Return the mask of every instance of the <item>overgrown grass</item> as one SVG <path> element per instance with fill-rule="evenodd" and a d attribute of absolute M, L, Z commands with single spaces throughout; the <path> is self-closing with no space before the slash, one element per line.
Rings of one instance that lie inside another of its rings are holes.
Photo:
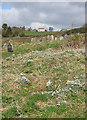
<path fill-rule="evenodd" d="M 68 80 L 71 81 L 79 80 L 81 84 L 84 83 L 85 78 L 84 73 L 85 75 L 85 54 L 82 50 L 80 51 L 76 51 L 75 49 L 71 50 L 72 49 L 65 50 L 67 49 L 61 50 L 59 52 L 59 47 L 68 43 L 68 40 L 64 41 L 63 39 L 62 41 L 58 40 L 59 41 L 47 41 L 47 43 L 40 42 L 39 44 L 37 43 L 33 43 L 25 42 L 25 44 L 15 44 L 14 47 L 14 52 L 12 53 L 3 52 L 3 64 L 2 69 L 3 85 L 2 83 L 3 91 L 3 95 L 2 99 L 3 103 L 3 118 L 33 118 L 31 117 L 38 118 L 68 118 L 79 118 L 84 117 L 85 105 L 85 93 L 86 91 L 83 84 L 82 86 L 76 85 L 67 85 L 66 83 Z M 30 82 L 30 84 L 23 84 L 21 80 L 22 76 L 25 76 Z M 49 80 L 52 82 L 51 86 L 47 87 L 46 85 Z M 17 77 L 20 81 L 18 82 L 14 82 Z M 11 57 L 8 61 L 4 59 L 7 57 Z M 12 56 L 12 54 L 15 54 L 15 57 Z M 59 101 L 60 103 L 61 104 L 57 105 Z M 20 73 L 24 73 L 21 76 Z M 21 53 L 20 55 L 18 54 Z"/>
<path fill-rule="evenodd" d="M 25 35 L 30 36 L 35 36 L 42 35 L 46 35 L 58 33 L 59 32 L 31 32 L 27 31 L 26 30 Z"/>

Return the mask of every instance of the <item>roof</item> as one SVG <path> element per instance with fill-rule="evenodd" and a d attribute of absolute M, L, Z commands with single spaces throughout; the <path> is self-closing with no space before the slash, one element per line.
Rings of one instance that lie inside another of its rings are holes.
<path fill-rule="evenodd" d="M 46 29 L 44 28 L 37 28 L 40 29 Z"/>

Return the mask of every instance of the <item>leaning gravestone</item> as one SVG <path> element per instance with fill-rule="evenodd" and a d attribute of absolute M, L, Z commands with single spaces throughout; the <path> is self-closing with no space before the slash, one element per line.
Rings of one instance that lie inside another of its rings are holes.
<path fill-rule="evenodd" d="M 8 52 L 11 52 L 12 50 L 12 46 L 9 42 L 8 48 Z"/>
<path fill-rule="evenodd" d="M 62 36 L 61 35 L 60 40 L 64 40 L 64 37 Z"/>

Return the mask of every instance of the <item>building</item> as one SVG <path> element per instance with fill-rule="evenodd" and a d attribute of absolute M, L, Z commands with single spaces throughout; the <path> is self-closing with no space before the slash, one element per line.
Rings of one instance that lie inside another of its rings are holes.
<path fill-rule="evenodd" d="M 38 28 L 38 32 L 43 32 L 48 31 L 44 28 Z"/>

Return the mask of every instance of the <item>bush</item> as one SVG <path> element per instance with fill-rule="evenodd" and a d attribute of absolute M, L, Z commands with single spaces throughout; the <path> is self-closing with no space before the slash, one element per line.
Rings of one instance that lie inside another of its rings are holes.
<path fill-rule="evenodd" d="M 17 112 L 17 108 L 14 106 L 10 108 L 2 114 L 3 116 L 3 118 L 11 118 L 17 115 L 18 113 Z"/>
<path fill-rule="evenodd" d="M 19 35 L 21 37 L 25 36 L 24 32 L 20 32 Z"/>

